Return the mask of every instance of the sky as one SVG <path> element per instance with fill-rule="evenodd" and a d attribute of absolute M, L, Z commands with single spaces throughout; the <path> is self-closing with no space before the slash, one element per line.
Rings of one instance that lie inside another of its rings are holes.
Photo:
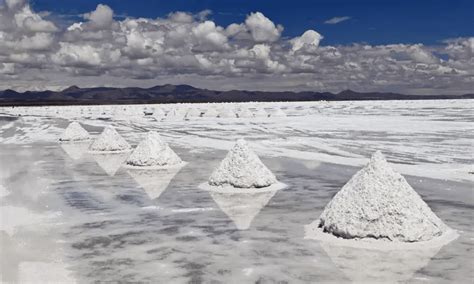
<path fill-rule="evenodd" d="M 441 1 L 437 0 L 306 0 L 281 1 L 259 0 L 178 0 L 168 1 L 146 0 L 135 1 L 119 0 L 33 0 L 0 0 L 0 89 L 12 88 L 20 91 L 30 89 L 59 89 L 74 85 L 82 87 L 103 86 L 134 86 L 149 87 L 160 84 L 189 84 L 199 87 L 224 90 L 237 89 L 281 91 L 326 91 L 337 92 L 347 89 L 359 91 L 387 91 L 414 94 L 458 94 L 472 92 L 474 86 L 474 1 L 464 0 Z"/>

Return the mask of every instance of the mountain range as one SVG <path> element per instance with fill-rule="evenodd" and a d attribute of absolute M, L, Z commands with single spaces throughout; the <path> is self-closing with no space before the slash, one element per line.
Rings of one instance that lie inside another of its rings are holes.
<path fill-rule="evenodd" d="M 432 99 L 474 99 L 474 94 L 456 95 L 409 95 L 381 92 L 357 92 L 350 90 L 346 90 L 339 93 L 305 91 L 299 92 L 284 91 L 280 92 L 264 91 L 250 91 L 240 90 L 220 91 L 196 88 L 188 85 L 175 85 L 167 84 L 148 88 L 129 87 L 123 88 L 104 87 L 86 88 L 80 88 L 76 86 L 72 86 L 61 91 L 27 91 L 22 93 L 11 90 L 0 91 L 0 106 L 45 105 L 78 105 L 101 104 L 135 104 L 158 103 L 196 103 L 219 102 L 243 102 L 256 101 L 260 102 L 271 101 L 311 101 L 326 100 L 330 101 L 353 100 L 409 100 Z"/>

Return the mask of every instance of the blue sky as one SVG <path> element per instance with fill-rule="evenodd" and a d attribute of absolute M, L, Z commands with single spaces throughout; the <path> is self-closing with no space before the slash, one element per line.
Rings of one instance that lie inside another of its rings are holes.
<path fill-rule="evenodd" d="M 322 44 L 346 44 L 356 42 L 365 42 L 371 44 L 409 43 L 438 44 L 442 39 L 472 36 L 474 28 L 474 0 L 363 0 L 359 1 L 349 0 L 295 0 L 291 1 L 261 0 L 177 0 L 170 1 L 148 0 L 133 1 L 119 0 L 67 0 L 63 1 L 53 0 L 35 0 L 32 5 L 36 11 L 50 11 L 56 14 L 65 14 L 69 15 L 85 13 L 95 9 L 98 3 L 106 4 L 114 9 L 115 15 L 125 15 L 150 18 L 163 17 L 171 12 L 178 11 L 197 12 L 207 9 L 214 11 L 211 17 L 218 25 L 225 26 L 232 23 L 244 21 L 247 14 L 251 12 L 260 11 L 277 24 L 282 24 L 285 28 L 282 36 L 291 37 L 297 36 L 306 30 L 313 29 L 326 36 Z M 324 24 L 327 19 L 344 16 L 350 17 L 349 20 L 334 25 Z"/>
<path fill-rule="evenodd" d="M 286 1 L 264 0 L 134 0 L 0 0 L 0 89 L 60 89 L 73 85 L 82 87 L 101 86 L 132 86 L 149 87 L 161 84 L 188 84 L 198 87 L 223 90 L 242 89 L 259 90 L 324 91 L 339 92 L 346 89 L 358 91 L 386 91 L 413 94 L 462 94 L 472 92 L 474 86 L 474 0 L 360 0 L 300 0 Z"/>

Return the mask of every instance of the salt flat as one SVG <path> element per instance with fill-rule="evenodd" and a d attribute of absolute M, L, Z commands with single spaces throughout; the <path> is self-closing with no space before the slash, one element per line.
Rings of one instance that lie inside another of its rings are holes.
<path fill-rule="evenodd" d="M 292 283 L 370 281 L 447 282 L 468 283 L 474 276 L 471 265 L 474 236 L 473 223 L 474 207 L 472 177 L 474 120 L 471 101 L 436 101 L 326 102 L 175 105 L 0 108 L 0 173 L 2 221 L 0 225 L 2 245 L 1 269 L 3 281 L 26 281 L 36 275 L 36 281 L 91 282 L 99 280 L 172 283 L 203 282 L 242 283 L 287 281 Z M 339 247 L 304 238 L 304 226 L 316 219 L 333 196 L 368 159 L 374 150 L 381 150 L 396 169 L 402 173 L 440 219 L 461 235 L 457 240 L 439 249 L 415 251 L 408 254 Z M 71 120 L 76 120 L 95 137 L 107 126 L 113 126 L 131 145 L 136 146 L 145 131 L 156 130 L 188 165 L 181 169 L 153 174 L 137 174 L 121 166 L 126 157 L 94 156 L 82 145 L 59 145 L 57 140 Z M 238 138 L 245 138 L 267 166 L 287 188 L 271 194 L 215 194 L 199 189 Z M 163 117 L 143 116 L 143 110 L 150 112 L 155 108 L 165 111 L 181 109 L 185 112 L 190 109 L 236 112 L 241 108 L 249 108 L 253 113 L 262 108 L 271 115 L 277 108 L 282 109 L 289 117 L 238 118 L 234 117 Z"/>

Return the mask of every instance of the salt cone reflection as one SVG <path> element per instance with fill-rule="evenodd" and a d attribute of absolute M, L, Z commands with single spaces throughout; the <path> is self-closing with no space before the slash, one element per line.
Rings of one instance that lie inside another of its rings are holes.
<path fill-rule="evenodd" d="M 428 265 L 431 259 L 439 252 L 442 247 L 427 248 L 416 250 L 375 250 L 335 245 L 327 242 L 321 242 L 320 245 L 335 265 L 339 269 L 353 282 L 358 283 L 404 283 L 410 280 L 416 272 Z"/>
<path fill-rule="evenodd" d="M 115 153 L 113 154 L 94 154 L 93 157 L 94 159 L 101 168 L 110 176 L 114 176 L 129 155 L 129 153 Z"/>
<path fill-rule="evenodd" d="M 157 199 L 166 189 L 172 180 L 181 169 L 182 168 L 170 168 L 172 169 L 154 170 L 150 170 L 132 169 L 126 170 L 129 174 L 146 192 L 150 199 Z"/>
<path fill-rule="evenodd" d="M 226 193 L 211 191 L 209 191 L 210 195 L 220 208 L 235 224 L 239 230 L 245 230 L 249 229 L 253 220 L 268 203 L 277 191 L 275 189 L 270 191 L 251 193 Z"/>
<path fill-rule="evenodd" d="M 74 160 L 78 160 L 82 158 L 87 151 L 90 143 L 86 143 L 82 142 L 83 143 L 60 143 L 61 147 L 64 151 L 70 158 Z"/>

